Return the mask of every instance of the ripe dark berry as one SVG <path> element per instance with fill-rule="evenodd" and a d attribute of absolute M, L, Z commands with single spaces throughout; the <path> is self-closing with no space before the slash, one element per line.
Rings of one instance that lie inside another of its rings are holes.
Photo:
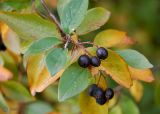
<path fill-rule="evenodd" d="M 96 101 L 98 104 L 103 105 L 107 102 L 107 99 L 105 97 L 105 96 L 101 98 L 97 98 Z"/>
<path fill-rule="evenodd" d="M 85 68 L 89 66 L 90 64 L 90 59 L 88 55 L 81 55 L 78 60 L 78 64 L 82 67 Z"/>
<path fill-rule="evenodd" d="M 94 93 L 97 89 L 98 88 L 96 84 L 92 84 L 89 88 L 88 92 L 90 96 L 94 96 Z"/>
<path fill-rule="evenodd" d="M 0 50 L 5 51 L 6 49 L 6 48 L 3 42 L 2 41 L 1 37 L 0 39 Z"/>
<path fill-rule="evenodd" d="M 109 88 L 108 88 L 105 93 L 106 100 L 107 99 L 112 99 L 114 95 L 114 93 L 113 89 Z"/>
<path fill-rule="evenodd" d="M 91 58 L 91 65 L 96 67 L 100 66 L 101 62 L 99 58 L 95 56 Z"/>
<path fill-rule="evenodd" d="M 93 93 L 93 96 L 97 99 L 98 98 L 102 98 L 103 97 L 105 93 L 104 92 L 101 88 L 97 87 Z"/>
<path fill-rule="evenodd" d="M 105 59 L 108 57 L 108 52 L 105 48 L 101 47 L 97 49 L 96 53 L 98 57 L 99 58 L 104 60 Z"/>

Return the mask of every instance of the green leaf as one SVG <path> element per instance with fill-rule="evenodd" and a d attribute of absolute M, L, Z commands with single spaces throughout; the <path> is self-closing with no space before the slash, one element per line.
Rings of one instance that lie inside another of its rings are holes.
<path fill-rule="evenodd" d="M 8 82 L 4 82 L 1 86 L 1 88 L 6 97 L 12 100 L 15 100 L 21 102 L 27 102 L 33 100 L 32 97 L 26 88 L 21 84 L 17 82 L 13 81 L 6 81 Z"/>
<path fill-rule="evenodd" d="M 59 15 L 60 17 L 62 28 L 63 28 L 65 32 L 70 33 L 72 33 L 81 23 L 82 22 L 87 11 L 88 5 L 88 0 L 59 0 L 58 3 L 58 7 L 57 5 Z"/>
<path fill-rule="evenodd" d="M 117 51 L 117 52 L 120 56 L 124 58 L 127 63 L 131 66 L 135 68 L 142 69 L 152 68 L 153 66 L 147 59 L 146 57 L 137 51 L 136 50 L 126 49 L 127 50 Z"/>
<path fill-rule="evenodd" d="M 109 114 L 123 114 L 122 111 L 121 107 L 118 105 L 117 105 L 112 108 L 111 109 L 109 112 Z"/>
<path fill-rule="evenodd" d="M 6 1 L 0 2 L 0 10 L 7 11 L 20 10 L 25 8 L 28 8 L 26 7 L 30 5 L 30 1 L 28 0 L 4 0 Z"/>
<path fill-rule="evenodd" d="M 25 39 L 39 39 L 49 37 L 55 37 L 59 38 L 60 36 L 59 31 L 57 29 L 55 24 L 43 19 L 42 18 L 35 14 L 23 14 L 7 12 L 0 12 L 0 21 L 4 22 L 14 31 L 22 38 Z"/>
<path fill-rule="evenodd" d="M 37 102 L 33 102 L 27 105 L 24 110 L 24 114 L 48 114 L 48 113 L 53 111 L 52 107 L 50 106 L 51 105 L 45 102 L 39 101 L 35 101 Z"/>
<path fill-rule="evenodd" d="M 130 99 L 126 96 L 122 96 L 120 100 L 119 104 L 122 110 L 122 114 L 140 114 L 139 110 L 136 104 Z"/>
<path fill-rule="evenodd" d="M 8 104 L 6 102 L 1 92 L 0 93 L 0 107 L 4 112 L 8 112 L 9 110 Z"/>
<path fill-rule="evenodd" d="M 75 63 L 73 64 L 67 68 L 63 74 L 62 75 L 60 79 L 58 91 L 58 99 L 59 101 L 63 101 L 78 94 L 84 90 L 85 89 L 86 89 L 90 82 L 91 74 L 88 69 L 81 68 L 77 63 Z"/>
<path fill-rule="evenodd" d="M 65 66 L 67 61 L 67 51 L 61 48 L 57 48 L 53 49 L 51 52 L 50 51 L 46 57 L 46 60 L 45 58 L 47 68 L 49 71 L 51 75 L 52 76 L 53 76 Z"/>
<path fill-rule="evenodd" d="M 44 38 L 36 41 L 32 44 L 31 45 L 27 51 L 26 54 L 27 55 L 39 53 L 47 50 L 50 49 L 50 48 L 55 46 L 56 45 L 60 44 L 61 42 L 58 38 L 52 37 L 47 37 L 49 38 Z"/>
<path fill-rule="evenodd" d="M 110 16 L 110 12 L 103 8 L 99 7 L 91 9 L 87 12 L 87 13 L 84 19 L 79 27 L 77 28 L 76 32 L 80 35 L 82 35 L 90 32 L 95 30 L 99 28 L 107 22 Z"/>

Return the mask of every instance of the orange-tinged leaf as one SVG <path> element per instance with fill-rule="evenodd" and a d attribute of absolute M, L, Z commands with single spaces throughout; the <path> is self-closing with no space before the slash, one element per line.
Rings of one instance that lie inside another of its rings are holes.
<path fill-rule="evenodd" d="M 27 67 L 27 72 L 29 84 L 32 95 L 35 95 L 36 91 L 35 91 L 37 80 L 38 82 L 39 75 L 44 67 L 44 64 L 43 59 L 44 55 L 42 54 L 37 54 L 39 55 L 35 55 L 28 58 Z"/>
<path fill-rule="evenodd" d="M 56 74 L 55 76 L 51 76 L 48 71 L 46 67 L 43 58 L 44 60 L 44 54 L 39 54 L 32 56 L 28 58 L 27 67 L 27 71 L 28 77 L 30 88 L 31 94 L 34 95 L 37 93 L 35 92 L 41 92 L 47 87 L 58 79 L 62 74 L 64 70 L 65 69 L 63 69 Z"/>
<path fill-rule="evenodd" d="M 108 102 L 105 103 L 107 104 L 101 105 L 97 104 L 95 98 L 92 97 L 88 95 L 88 91 L 87 90 L 85 91 L 84 92 L 80 94 L 79 101 L 80 106 L 82 114 L 108 114 Z M 106 80 L 105 80 L 103 76 L 101 76 L 101 79 L 100 76 L 96 76 L 96 78 L 95 76 L 96 82 L 100 79 L 98 86 L 104 90 L 107 88 Z"/>
<path fill-rule="evenodd" d="M 127 88 L 130 88 L 132 84 L 132 81 L 131 76 L 129 71 L 128 66 L 124 60 L 115 52 L 108 49 L 108 54 L 109 52 L 108 58 L 102 61 L 101 65 L 102 69 L 106 71 L 106 73 L 110 75 L 113 80 L 114 80 L 121 85 Z"/>
<path fill-rule="evenodd" d="M 149 69 L 137 69 L 130 67 L 129 68 L 131 75 L 131 76 L 133 79 L 140 80 L 146 82 L 150 82 L 154 81 L 154 77 L 152 71 Z"/>
<path fill-rule="evenodd" d="M 143 86 L 139 81 L 135 80 L 133 81 L 133 85 L 130 89 L 130 92 L 131 94 L 138 103 L 141 99 L 143 95 L 143 88 L 144 90 Z"/>
<path fill-rule="evenodd" d="M 5 24 L 3 24 L 1 30 L 2 37 L 3 41 L 7 48 L 8 49 L 15 53 L 16 54 L 20 54 L 20 41 L 18 35 L 13 31 Z"/>
<path fill-rule="evenodd" d="M 6 81 L 12 78 L 13 76 L 12 72 L 11 72 L 7 69 L 3 67 L 0 65 L 0 83 L 2 81 Z"/>
<path fill-rule="evenodd" d="M 110 30 L 106 30 L 99 33 L 95 38 L 94 43 L 100 46 L 109 48 L 110 47 L 119 46 L 123 44 L 123 46 L 126 45 L 133 44 L 134 42 L 133 40 L 128 37 L 127 36 L 125 32 L 120 31 L 112 29 L 108 29 Z"/>
<path fill-rule="evenodd" d="M 40 76 L 40 77 L 37 84 L 37 89 L 36 90 L 37 92 L 41 92 L 47 87 L 51 84 L 58 80 L 63 73 L 64 71 L 64 69 L 60 70 L 56 75 L 52 76 L 50 76 L 48 70 L 47 72 L 46 66 L 41 73 Z"/>

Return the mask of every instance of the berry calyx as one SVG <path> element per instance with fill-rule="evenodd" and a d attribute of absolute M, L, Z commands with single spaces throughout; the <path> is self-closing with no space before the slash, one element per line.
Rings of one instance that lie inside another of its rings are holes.
<path fill-rule="evenodd" d="M 114 93 L 113 89 L 109 88 L 108 87 L 105 93 L 106 100 L 107 99 L 112 99 L 114 95 Z"/>
<path fill-rule="evenodd" d="M 78 63 L 81 67 L 86 68 L 90 65 L 90 59 L 88 55 L 81 55 L 78 60 Z"/>
<path fill-rule="evenodd" d="M 96 84 L 92 84 L 89 88 L 88 92 L 90 96 L 94 97 L 94 93 L 98 87 Z"/>
<path fill-rule="evenodd" d="M 97 57 L 95 56 L 91 58 L 91 65 L 97 67 L 99 67 L 101 63 L 100 59 Z"/>
<path fill-rule="evenodd" d="M 99 59 L 103 59 L 103 60 L 107 58 L 108 56 L 108 52 L 105 48 L 101 47 L 97 49 L 96 53 Z"/>

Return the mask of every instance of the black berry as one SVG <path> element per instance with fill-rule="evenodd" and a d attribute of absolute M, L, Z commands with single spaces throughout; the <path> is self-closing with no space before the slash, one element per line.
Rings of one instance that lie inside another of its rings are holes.
<path fill-rule="evenodd" d="M 96 84 L 92 84 L 89 88 L 88 92 L 90 96 L 94 96 L 94 94 L 97 88 L 98 88 Z"/>
<path fill-rule="evenodd" d="M 95 56 L 91 58 L 91 65 L 96 67 L 100 66 L 101 62 L 99 58 Z"/>
<path fill-rule="evenodd" d="M 100 98 L 96 98 L 96 102 L 101 105 L 103 105 L 107 102 L 107 98 L 106 100 L 105 96 L 104 96 Z"/>
<path fill-rule="evenodd" d="M 113 89 L 109 88 L 108 88 L 105 93 L 106 100 L 107 99 L 112 99 L 114 95 L 114 93 Z"/>
<path fill-rule="evenodd" d="M 108 52 L 105 48 L 101 47 L 97 49 L 96 53 L 98 57 L 99 58 L 104 60 L 105 59 L 108 57 Z"/>
<path fill-rule="evenodd" d="M 102 98 L 104 96 L 104 92 L 101 88 L 97 87 L 93 93 L 93 96 L 97 99 L 98 98 Z"/>
<path fill-rule="evenodd" d="M 90 64 L 90 59 L 88 55 L 81 55 L 78 60 L 78 64 L 82 67 L 85 68 L 89 66 Z"/>
<path fill-rule="evenodd" d="M 0 50 L 5 51 L 6 49 L 6 48 L 3 42 L 2 41 L 1 37 L 0 39 Z"/>

